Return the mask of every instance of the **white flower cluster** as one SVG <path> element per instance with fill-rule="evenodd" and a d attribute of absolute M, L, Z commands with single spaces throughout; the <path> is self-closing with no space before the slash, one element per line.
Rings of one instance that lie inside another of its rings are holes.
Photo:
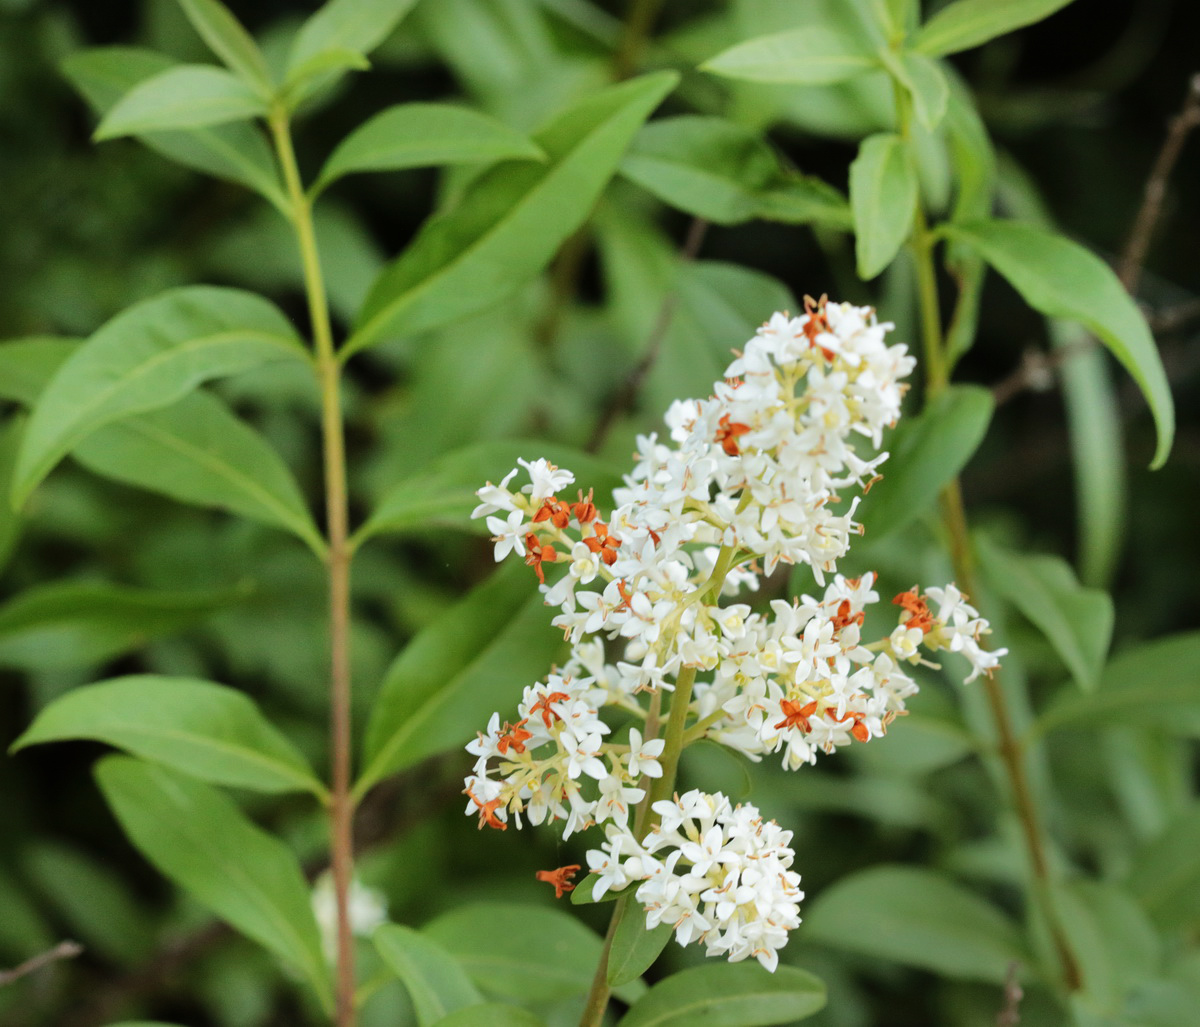
<path fill-rule="evenodd" d="M 858 497 L 845 504 L 838 490 L 870 487 L 887 453 L 859 457 L 854 442 L 864 439 L 877 451 L 885 428 L 895 423 L 913 361 L 904 345 L 886 345 L 887 330 L 868 308 L 808 301 L 803 316 L 776 314 L 752 338 L 707 399 L 675 402 L 666 414 L 671 446 L 653 436 L 638 439 L 637 463 L 604 520 L 591 493 L 559 498 L 575 477 L 544 460 L 524 461 L 499 484 L 482 487 L 474 517 L 486 517 L 498 561 L 514 552 L 534 568 L 573 651 L 562 671 L 526 689 L 515 723 L 492 721 L 468 750 L 478 759 L 465 791 L 482 827 L 562 820 L 564 837 L 595 824 L 606 825 L 606 846 L 587 855 L 600 891 L 642 881 L 636 892 L 651 925 L 671 921 L 681 945 L 697 939 L 734 961 L 752 955 L 771 969 L 797 915 L 799 877 L 790 871 L 789 835 L 749 806 L 731 808 L 723 797 L 690 793 L 674 802 L 658 801 L 639 834 L 636 810 L 663 773 L 664 741 L 630 729 L 627 742 L 614 742 L 600 712 L 605 706 L 657 732 L 664 692 L 686 717 L 685 743 L 707 736 L 754 759 L 776 752 L 792 770 L 844 745 L 880 737 L 918 687 L 902 668 L 942 648 L 962 655 L 972 667 L 968 681 L 994 667 L 1003 650 L 989 653 L 979 643 L 989 627 L 954 586 L 899 594 L 900 621 L 891 635 L 866 644 L 861 636 L 867 608 L 878 601 L 873 573 L 851 580 L 836 574 L 836 565 L 861 527 L 853 519 Z M 808 564 L 823 594 L 772 602 L 768 614 L 736 600 L 779 564 Z M 565 565 L 558 581 L 545 582 L 545 565 Z M 515 491 L 508 486 L 523 467 L 529 480 Z M 610 661 L 604 640 L 619 646 Z M 653 715 L 642 705 L 653 695 Z"/>

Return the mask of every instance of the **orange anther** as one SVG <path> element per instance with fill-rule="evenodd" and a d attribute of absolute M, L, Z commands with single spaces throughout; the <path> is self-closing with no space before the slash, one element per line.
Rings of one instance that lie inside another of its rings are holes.
<path fill-rule="evenodd" d="M 546 729 L 552 726 L 552 720 L 562 720 L 560 716 L 549 708 L 553 702 L 561 702 L 569 699 L 569 695 L 564 692 L 555 691 L 539 698 L 529 711 L 531 716 L 540 712 Z"/>
<path fill-rule="evenodd" d="M 906 627 L 920 628 L 923 633 L 928 633 L 934 628 L 934 619 L 928 607 L 924 597 L 919 595 L 917 585 L 913 588 L 894 597 L 893 604 L 901 606 L 910 616 L 903 622 Z"/>
<path fill-rule="evenodd" d="M 464 791 L 479 809 L 479 818 L 478 827 L 481 831 L 485 825 L 494 829 L 506 830 L 507 825 L 495 816 L 495 811 L 502 803 L 502 799 L 498 797 L 485 803 L 480 801 L 469 788 Z"/>
<path fill-rule="evenodd" d="M 506 755 L 510 747 L 517 753 L 524 753 L 526 749 L 524 742 L 532 737 L 532 733 L 524 729 L 527 720 L 521 720 L 514 726 L 506 722 L 497 743 L 497 748 L 501 754 Z"/>
<path fill-rule="evenodd" d="M 564 893 L 572 891 L 576 886 L 570 882 L 576 873 L 581 869 L 580 865 L 568 865 L 552 870 L 541 870 L 536 872 L 536 879 L 552 884 L 555 889 L 555 898 L 561 898 Z"/>
<path fill-rule="evenodd" d="M 751 431 L 750 426 L 744 424 L 731 422 L 731 415 L 725 414 L 719 419 L 717 432 L 714 441 L 720 443 L 724 452 L 730 456 L 736 456 L 740 454 L 740 448 L 737 441 L 738 437 Z"/>
<path fill-rule="evenodd" d="M 832 620 L 833 627 L 837 632 L 852 624 L 862 625 L 865 619 L 865 614 L 862 610 L 855 614 L 851 615 L 851 604 L 849 600 L 843 600 L 840 604 L 837 613 Z"/>

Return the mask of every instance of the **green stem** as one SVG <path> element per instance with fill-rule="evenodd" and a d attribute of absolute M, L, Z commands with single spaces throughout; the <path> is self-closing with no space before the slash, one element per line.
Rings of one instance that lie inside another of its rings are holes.
<path fill-rule="evenodd" d="M 1008 779 L 1030 866 L 1033 901 L 1040 909 L 1052 937 L 1068 989 L 1075 992 L 1081 985 L 1080 971 L 1058 918 L 1052 897 L 1052 875 L 1041 821 L 1000 677 L 997 673 L 982 682 L 998 738 L 997 750 Z M 949 385 L 948 362 L 942 328 L 933 250 L 936 241 L 928 226 L 922 203 L 918 196 L 910 245 L 917 267 L 919 301 L 925 359 L 926 404 Z M 941 515 L 956 581 L 965 594 L 976 594 L 968 525 L 959 478 L 955 477 L 940 495 Z M 896 83 L 898 121 L 903 139 L 911 143 L 910 111 L 907 93 Z"/>
<path fill-rule="evenodd" d="M 301 255 L 320 391 L 328 549 L 326 560 L 329 581 L 331 796 L 330 807 L 331 861 L 337 912 L 336 1027 L 353 1027 L 355 1020 L 355 979 L 353 938 L 349 910 L 349 899 L 353 870 L 353 800 L 351 796 L 350 553 L 348 542 L 348 497 L 343 420 L 340 401 L 340 366 L 334 346 L 328 306 L 313 225 L 311 203 L 304 191 L 292 146 L 287 110 L 281 105 L 274 106 L 268 120 L 290 201 L 290 215 Z"/>

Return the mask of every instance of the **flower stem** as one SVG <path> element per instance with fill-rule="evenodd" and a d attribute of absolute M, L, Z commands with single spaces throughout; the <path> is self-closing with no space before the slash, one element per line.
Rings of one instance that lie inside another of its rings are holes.
<path fill-rule="evenodd" d="M 1010 786 L 1030 866 L 1033 900 L 1047 923 L 1068 990 L 1075 991 L 1082 985 L 1079 967 L 1061 925 L 1052 898 L 1052 880 L 1043 829 L 998 671 L 982 681 L 998 739 L 997 749 Z M 926 403 L 949 385 L 945 345 L 943 341 L 933 252 L 934 242 L 919 197 L 910 244 L 917 266 L 920 311 L 925 353 Z M 949 553 L 958 587 L 968 596 L 976 593 L 968 526 L 959 478 L 955 477 L 944 489 L 940 497 L 942 523 L 948 539 Z M 901 101 L 901 126 L 907 139 L 908 126 Z"/>
<path fill-rule="evenodd" d="M 337 940 L 335 1024 L 339 1027 L 353 1027 L 355 1020 L 355 976 L 353 939 L 349 913 L 349 896 L 353 870 L 353 800 L 351 796 L 350 555 L 348 540 L 348 502 L 344 434 L 340 400 L 340 367 L 334 346 L 328 306 L 313 225 L 311 203 L 303 189 L 293 149 L 287 112 L 281 104 L 270 112 L 269 125 L 288 193 L 290 214 L 301 256 L 320 392 L 328 550 L 326 560 L 329 581 L 331 796 L 330 807 L 331 859 L 337 915 Z"/>

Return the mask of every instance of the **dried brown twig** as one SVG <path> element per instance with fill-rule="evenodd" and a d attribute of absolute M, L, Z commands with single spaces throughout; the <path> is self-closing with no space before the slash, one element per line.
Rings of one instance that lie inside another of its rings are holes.
<path fill-rule="evenodd" d="M 14 968 L 0 972 L 0 987 L 12 984 L 20 979 L 36 972 L 46 966 L 59 961 L 74 958 L 84 951 L 82 946 L 74 941 L 64 940 L 52 948 L 32 957 Z"/>
<path fill-rule="evenodd" d="M 1020 1021 L 1020 1004 L 1025 994 L 1017 979 L 1019 964 L 1014 960 L 1009 965 L 1004 988 L 1005 1006 L 997 1015 L 995 1027 L 1016 1027 Z"/>
<path fill-rule="evenodd" d="M 1188 135 L 1200 125 L 1200 72 L 1191 77 L 1182 108 L 1169 122 L 1166 136 L 1146 182 L 1141 203 L 1133 224 L 1127 244 L 1117 266 L 1118 278 L 1132 295 L 1136 290 L 1154 231 L 1161 217 L 1168 183 Z M 1047 376 L 1078 353 L 1091 349 L 1095 342 L 1090 339 L 1085 342 L 1064 346 L 1049 353 L 1025 353 L 1020 366 L 992 389 L 996 406 L 1001 406 L 1025 390 L 1043 388 Z M 1187 310 L 1185 320 L 1191 317 L 1195 311 L 1184 305 Z"/>

